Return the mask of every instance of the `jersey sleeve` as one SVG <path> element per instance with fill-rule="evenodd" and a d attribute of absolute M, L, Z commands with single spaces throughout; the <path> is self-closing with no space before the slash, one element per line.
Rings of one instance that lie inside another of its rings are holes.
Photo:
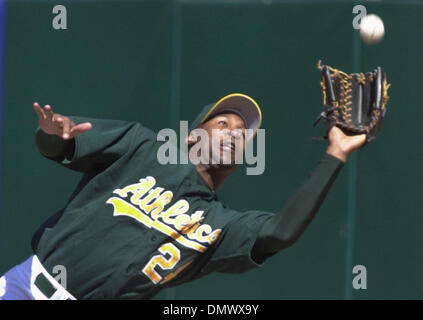
<path fill-rule="evenodd" d="M 48 141 L 49 137 L 38 139 L 37 144 L 42 154 L 49 158 L 58 162 L 68 168 L 78 171 L 85 172 L 98 169 L 98 170 L 105 169 L 118 159 L 128 152 L 135 138 L 142 138 L 144 128 L 141 124 L 134 122 L 129 122 L 117 120 L 99 119 L 71 116 L 70 118 L 77 124 L 89 121 L 92 125 L 92 129 L 75 137 L 72 142 L 68 141 L 61 143 L 53 144 L 53 141 Z M 52 145 L 57 150 L 48 150 L 48 144 Z M 59 137 L 54 137 L 57 141 L 57 138 L 62 141 Z M 54 157 L 49 155 L 55 154 L 56 153 Z"/>
<path fill-rule="evenodd" d="M 200 272 L 204 275 L 212 272 L 233 273 L 242 273 L 261 266 L 252 259 L 252 249 L 255 243 L 261 228 L 265 222 L 275 215 L 271 213 L 258 211 L 249 211 L 242 213 L 237 213 L 235 218 L 226 225 L 215 244 L 208 250 L 212 251 L 208 253 L 209 258 Z"/>

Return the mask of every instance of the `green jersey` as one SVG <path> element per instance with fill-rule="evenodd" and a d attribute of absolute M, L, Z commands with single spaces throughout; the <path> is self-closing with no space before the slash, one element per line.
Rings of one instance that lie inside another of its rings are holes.
<path fill-rule="evenodd" d="M 46 269 L 51 270 L 56 265 L 63 265 L 67 271 L 67 290 L 78 299 L 145 299 L 153 297 L 161 289 L 196 279 L 212 272 L 241 273 L 259 266 L 251 257 L 251 250 L 264 223 L 274 216 L 270 213 L 258 211 L 238 212 L 227 207 L 219 201 L 216 194 L 208 186 L 192 164 L 176 164 L 160 165 L 157 159 L 157 151 L 163 142 L 157 142 L 157 134 L 138 123 L 113 120 L 104 120 L 76 117 L 70 117 L 76 124 L 88 121 L 94 126 L 91 130 L 74 138 L 72 152 L 69 152 L 69 142 L 58 155 L 43 154 L 68 168 L 85 173 L 65 207 L 47 221 L 36 233 L 33 240 L 34 251 Z M 60 138 L 40 133 L 41 143 Z"/>

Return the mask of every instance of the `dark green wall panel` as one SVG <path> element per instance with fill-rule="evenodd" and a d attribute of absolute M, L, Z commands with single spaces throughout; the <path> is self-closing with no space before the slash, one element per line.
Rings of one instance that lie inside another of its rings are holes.
<path fill-rule="evenodd" d="M 358 170 L 357 223 L 355 251 L 356 263 L 366 265 L 368 269 L 368 290 L 356 292 L 355 299 L 423 299 L 423 290 L 420 285 L 423 279 L 421 271 L 423 262 L 423 242 L 421 234 L 423 223 L 423 199 L 421 195 L 423 178 L 421 167 L 423 160 L 422 137 L 419 123 L 423 116 L 421 105 L 423 97 L 423 83 L 419 78 L 419 74 L 423 67 L 422 53 L 423 3 L 411 5 L 381 5 L 369 7 L 383 16 L 388 29 L 385 41 L 378 46 L 363 46 L 361 50 L 362 68 L 371 70 L 380 64 L 384 67 L 392 84 L 390 91 L 390 107 L 380 139 L 359 154 Z"/>

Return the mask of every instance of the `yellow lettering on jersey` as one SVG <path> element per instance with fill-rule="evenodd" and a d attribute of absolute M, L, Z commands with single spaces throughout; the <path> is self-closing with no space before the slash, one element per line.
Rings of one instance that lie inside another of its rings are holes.
<path fill-rule="evenodd" d="M 206 250 L 206 247 L 194 241 L 189 240 L 167 225 L 164 224 L 157 220 L 153 220 L 134 206 L 117 197 L 113 197 L 109 199 L 108 198 L 107 203 L 112 204 L 114 208 L 113 216 L 126 216 L 131 217 L 142 223 L 149 228 L 153 227 L 157 230 L 171 237 L 183 245 L 198 251 L 203 252 Z"/>
<path fill-rule="evenodd" d="M 187 234 L 187 237 L 190 239 L 196 239 L 195 232 L 196 234 L 196 231 L 201 224 L 197 222 L 197 223 L 192 226 L 193 227 L 187 228 L 187 230 L 182 233 Z"/>
<path fill-rule="evenodd" d="M 155 269 L 157 264 L 161 269 L 166 270 L 171 270 L 179 261 L 181 257 L 180 250 L 171 243 L 166 243 L 161 246 L 158 250 L 162 255 L 153 256 L 147 264 L 143 269 L 143 273 L 147 275 L 153 282 L 153 283 L 157 284 L 162 278 L 159 273 Z M 170 258 L 166 259 L 163 255 L 170 255 Z"/>
<path fill-rule="evenodd" d="M 216 230 L 211 233 L 206 237 L 208 243 L 209 242 L 211 244 L 215 242 L 218 238 L 220 234 L 223 231 L 220 229 L 218 229 Z"/>
<path fill-rule="evenodd" d="M 176 229 L 180 231 L 181 230 L 185 227 L 190 224 L 191 220 L 191 218 L 189 215 L 185 214 L 182 214 L 176 217 L 174 224 Z"/>
<path fill-rule="evenodd" d="M 156 181 L 154 177 L 148 176 L 146 178 L 140 179 L 138 183 L 127 186 L 121 189 L 116 189 L 113 192 L 123 198 L 127 198 L 129 193 L 133 193 L 128 201 L 115 197 L 109 198 L 106 202 L 114 206 L 114 216 L 125 215 L 134 218 L 149 228 L 153 227 L 163 233 L 171 237 L 187 247 L 200 251 L 205 251 L 206 247 L 196 242 L 212 244 L 217 238 L 221 232 L 221 229 L 214 230 L 207 224 L 202 224 L 204 211 L 197 211 L 191 215 L 186 214 L 189 209 L 189 203 L 184 199 L 179 200 L 166 210 L 165 209 L 166 205 L 172 201 L 173 195 L 172 191 L 166 191 L 162 193 L 165 189 L 160 187 L 154 188 Z M 139 209 L 134 206 L 139 206 Z"/>
<path fill-rule="evenodd" d="M 208 235 L 212 232 L 212 228 L 209 225 L 205 224 L 203 225 L 202 225 L 198 228 L 196 233 L 195 234 L 195 239 L 196 239 L 201 242 L 208 242 Z M 205 233 L 206 235 L 204 236 L 203 234 Z"/>
<path fill-rule="evenodd" d="M 149 206 L 148 207 L 148 211 L 145 212 L 150 213 L 150 214 L 153 219 L 157 220 L 160 214 L 164 209 L 165 206 L 169 203 L 170 203 L 173 197 L 173 193 L 169 191 L 166 191 L 153 203 Z"/>
<path fill-rule="evenodd" d="M 137 209 L 128 203 L 119 198 L 115 197 L 113 197 L 108 199 L 106 203 L 112 204 L 114 208 L 114 212 L 113 215 L 116 216 L 125 215 L 134 218 L 138 221 L 142 223 L 146 226 L 150 228 L 153 224 L 153 221 L 147 216 L 143 214 Z"/>
<path fill-rule="evenodd" d="M 167 210 L 161 213 L 160 217 L 162 218 L 164 222 L 170 224 L 174 224 L 176 220 L 171 218 L 171 217 L 180 215 L 186 213 L 189 209 L 189 203 L 185 200 L 179 200 L 174 204 Z"/>
<path fill-rule="evenodd" d="M 194 224 L 195 225 L 185 227 L 182 233 L 187 235 L 188 239 L 196 240 L 200 242 L 212 244 L 216 241 L 222 230 L 220 229 L 213 231 L 209 225 L 205 224 L 202 225 L 198 223 Z"/>
<path fill-rule="evenodd" d="M 149 194 L 141 200 L 141 198 L 139 202 L 139 206 L 143 211 L 148 213 L 151 205 L 149 205 L 147 204 L 153 200 L 153 199 L 157 198 L 164 189 L 159 187 L 152 190 L 150 190 Z"/>
<path fill-rule="evenodd" d="M 152 177 L 149 176 L 144 179 L 140 179 L 140 183 L 129 185 L 122 189 L 117 189 L 112 192 L 117 194 L 123 198 L 127 198 L 129 191 L 133 194 L 130 200 L 132 203 L 137 204 L 139 203 L 139 199 L 143 197 L 156 183 L 156 180 Z"/>

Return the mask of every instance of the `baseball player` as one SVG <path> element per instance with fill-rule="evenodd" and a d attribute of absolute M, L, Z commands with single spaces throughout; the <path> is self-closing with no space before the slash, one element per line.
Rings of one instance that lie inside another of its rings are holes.
<path fill-rule="evenodd" d="M 257 210 L 241 212 L 228 207 L 219 201 L 216 191 L 239 165 L 235 163 L 235 144 L 241 142 L 242 150 L 255 134 L 248 134 L 246 128 L 256 132 L 262 122 L 262 114 L 257 102 L 244 94 L 231 94 L 204 108 L 192 125 L 187 139 L 189 150 L 205 143 L 195 154 L 209 155 L 211 159 L 231 159 L 229 163 L 211 163 L 164 165 L 157 162 L 157 151 L 163 143 L 157 140 L 157 134 L 137 122 L 83 118 L 58 114 L 48 105 L 42 107 L 36 102 L 34 108 L 39 120 L 39 127 L 36 132 L 36 143 L 41 154 L 67 168 L 85 173 L 64 207 L 46 221 L 35 234 L 32 241 L 33 255 L 26 261 L 7 272 L 0 280 L 0 299 L 150 299 L 162 289 L 200 278 L 213 272 L 242 273 L 261 266 L 267 258 L 292 245 L 311 222 L 348 157 L 365 143 L 366 134 L 348 135 L 336 126 L 330 129 L 328 137 L 329 144 L 319 163 L 305 183 L 276 214 Z M 194 128 L 204 129 L 211 137 L 213 130 L 218 129 L 219 149 L 213 148 L 211 139 L 206 142 L 195 137 Z M 51 270 L 58 265 L 65 266 L 67 273 L 66 289 L 52 276 Z"/>

